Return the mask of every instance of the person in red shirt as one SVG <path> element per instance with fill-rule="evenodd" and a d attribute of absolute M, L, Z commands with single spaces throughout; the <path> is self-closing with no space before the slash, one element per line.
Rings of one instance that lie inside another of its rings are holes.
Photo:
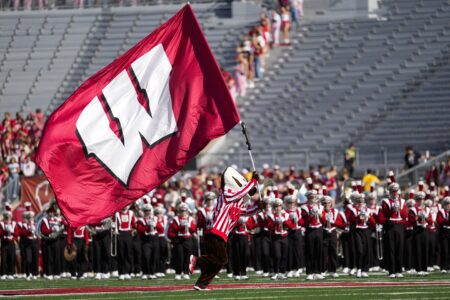
<path fill-rule="evenodd" d="M 356 264 L 357 272 L 356 277 L 368 277 L 368 273 L 370 261 L 371 245 L 371 228 L 369 227 L 375 228 L 376 222 L 370 210 L 366 206 L 363 194 L 357 193 L 353 193 L 351 197 L 355 207 L 350 215 L 349 221 L 355 231 L 354 235 L 355 245 Z"/>
<path fill-rule="evenodd" d="M 4 220 L 0 222 L 1 251 L 1 263 L 2 279 L 14 279 L 15 270 L 16 264 L 16 245 L 19 235 L 19 228 L 16 222 L 12 220 L 12 212 L 9 210 L 5 210 L 3 213 Z"/>
<path fill-rule="evenodd" d="M 256 254 L 259 258 L 262 269 L 262 273 L 259 274 L 265 277 L 269 277 L 269 272 L 273 271 L 272 257 L 271 238 L 271 233 L 268 227 L 268 220 L 269 216 L 272 212 L 272 208 L 270 204 L 270 198 L 266 196 L 263 200 L 263 206 L 262 211 L 255 215 L 256 219 L 257 226 L 259 227 L 259 233 L 255 235 L 255 239 Z M 256 246 L 256 245 L 260 245 L 260 247 Z"/>
<path fill-rule="evenodd" d="M 132 267 L 132 263 L 131 259 L 133 254 L 132 249 L 132 230 L 136 228 L 136 218 L 133 211 L 129 210 L 128 206 L 115 214 L 113 220 L 113 224 L 115 233 L 118 234 L 117 239 L 117 253 L 119 277 L 120 280 L 131 279 L 130 273 Z"/>
<path fill-rule="evenodd" d="M 247 265 L 248 264 L 247 259 L 249 247 L 249 234 L 248 230 L 249 217 L 245 216 L 241 216 L 238 221 L 237 226 L 233 229 L 230 240 L 231 246 L 231 267 L 233 272 L 233 276 L 235 280 L 241 280 L 248 279 L 246 271 Z"/>
<path fill-rule="evenodd" d="M 287 277 L 289 278 L 294 277 L 300 277 L 304 263 L 303 257 L 304 257 L 304 222 L 301 215 L 301 209 L 297 205 L 297 200 L 295 194 L 288 194 L 284 199 L 286 206 L 285 212 L 287 213 L 294 226 L 288 233 L 288 257 L 287 268 L 288 272 Z"/>
<path fill-rule="evenodd" d="M 56 210 L 54 205 L 49 205 L 47 210 L 47 214 L 42 220 L 40 224 L 40 231 L 43 237 L 43 267 L 44 272 L 45 276 L 48 280 L 59 279 L 61 272 L 61 265 L 59 259 L 59 250 L 58 239 L 62 234 L 64 227 L 61 223 L 61 221 L 56 215 Z"/>
<path fill-rule="evenodd" d="M 439 211 L 437 215 L 436 223 L 439 230 L 439 235 L 441 255 L 440 268 L 441 266 L 441 272 L 447 273 L 450 272 L 450 197 L 445 197 L 442 201 L 442 207 Z"/>
<path fill-rule="evenodd" d="M 302 206 L 302 216 L 306 229 L 305 241 L 306 245 L 306 266 L 307 280 L 324 279 L 324 278 L 321 274 L 321 266 L 323 258 L 323 232 L 321 218 L 323 207 L 318 201 L 317 191 L 313 189 L 308 191 L 305 195 L 307 199 L 307 203 Z"/>
<path fill-rule="evenodd" d="M 205 290 L 215 276 L 228 261 L 227 249 L 226 244 L 230 233 L 236 225 L 241 215 L 252 215 L 258 211 L 258 203 L 255 203 L 251 208 L 245 206 L 245 202 L 249 201 L 252 195 L 257 194 L 256 186 L 259 175 L 255 171 L 252 175 L 252 179 L 248 182 L 239 172 L 229 166 L 222 175 L 220 196 L 218 197 L 215 209 L 212 229 L 207 232 L 205 236 L 205 254 L 197 258 L 191 255 L 191 262 L 189 268 L 191 274 L 194 270 L 196 264 L 201 268 L 201 274 L 194 286 L 195 290 Z"/>
<path fill-rule="evenodd" d="M 138 219 L 137 224 L 138 231 L 140 235 L 142 244 L 142 252 L 143 256 L 142 265 L 142 270 L 143 272 L 142 279 L 156 279 L 156 267 L 159 254 L 158 235 L 158 231 L 164 231 L 162 224 L 158 222 L 157 217 L 153 215 L 153 210 L 152 205 L 148 203 L 143 206 L 144 216 Z"/>
<path fill-rule="evenodd" d="M 175 260 L 174 262 L 176 274 L 175 276 L 175 280 L 190 279 L 189 274 L 189 269 L 190 257 L 193 252 L 193 234 L 197 232 L 197 227 L 193 218 L 189 216 L 189 209 L 186 203 L 181 203 L 177 209 L 177 214 L 174 218 L 169 226 L 168 233 L 169 238 L 172 240 L 174 248 L 174 256 Z"/>
<path fill-rule="evenodd" d="M 34 221 L 34 213 L 31 209 L 31 205 L 30 201 L 25 203 L 26 210 L 23 215 L 23 222 L 19 232 L 21 241 L 23 241 L 23 246 L 24 270 L 28 280 L 36 280 L 39 273 L 38 265 L 39 251 L 39 242 L 36 235 L 36 227 Z"/>
<path fill-rule="evenodd" d="M 403 278 L 402 271 L 404 248 L 404 224 L 407 218 L 408 213 L 407 210 L 406 201 L 400 197 L 399 184 L 395 182 L 391 182 L 388 187 L 389 195 L 389 199 L 383 199 L 381 212 L 386 232 L 385 237 L 387 253 L 386 257 L 388 266 L 389 276 L 391 278 Z"/>
<path fill-rule="evenodd" d="M 272 280 L 282 279 L 286 279 L 286 268 L 288 253 L 288 241 L 287 237 L 288 233 L 288 230 L 293 229 L 295 226 L 290 218 L 289 214 L 283 210 L 283 201 L 277 197 L 272 204 L 273 208 L 273 213 L 269 215 L 268 222 L 268 227 L 272 232 L 272 245 L 273 249 L 274 271 L 274 276 L 271 277 Z"/>
<path fill-rule="evenodd" d="M 72 249 L 74 245 L 75 246 L 77 254 L 76 256 L 75 267 L 73 271 L 72 277 L 76 276 L 79 279 L 86 278 L 85 273 L 87 269 L 87 254 L 89 242 L 89 233 L 86 226 L 77 227 L 73 227 L 69 226 L 68 230 L 67 239 L 67 246 Z"/>
<path fill-rule="evenodd" d="M 160 206 L 154 208 L 154 214 L 159 225 L 157 225 L 158 239 L 158 249 L 159 257 L 156 263 L 156 277 L 165 277 L 166 267 L 166 262 L 168 255 L 168 246 L 167 239 L 165 234 L 165 230 L 168 224 L 168 218 L 164 215 L 163 210 Z"/>
<path fill-rule="evenodd" d="M 425 192 L 416 192 L 415 199 L 416 205 L 410 208 L 408 215 L 407 226 L 408 228 L 410 226 L 414 228 L 414 235 L 413 242 L 414 240 L 415 258 L 415 264 L 418 275 L 427 275 L 427 271 L 429 250 L 429 236 L 428 229 L 432 224 L 432 219 L 431 212 L 430 208 L 425 206 Z"/>
<path fill-rule="evenodd" d="M 323 252 L 324 254 L 323 267 L 322 271 L 330 273 L 333 278 L 339 277 L 336 272 L 338 264 L 337 249 L 337 236 L 336 227 L 344 228 L 346 224 L 342 219 L 337 209 L 333 207 L 333 199 L 329 196 L 326 195 L 321 198 L 320 201 L 324 208 L 322 212 L 321 219 L 322 224 L 324 224 L 323 233 Z"/>
<path fill-rule="evenodd" d="M 111 226 L 112 218 L 108 217 L 110 218 L 106 218 L 99 223 L 91 226 L 93 233 L 92 237 L 93 253 L 93 269 L 96 274 L 95 279 L 99 280 L 102 279 L 108 279 L 110 278 L 111 252 Z"/>

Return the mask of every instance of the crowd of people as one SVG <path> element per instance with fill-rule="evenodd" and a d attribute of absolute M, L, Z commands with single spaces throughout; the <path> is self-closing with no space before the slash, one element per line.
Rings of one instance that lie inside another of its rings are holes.
<path fill-rule="evenodd" d="M 34 113 L 28 113 L 25 118 L 20 112 L 17 112 L 14 119 L 9 112 L 6 112 L 0 126 L 0 188 L 5 191 L 6 199 L 3 199 L 4 194 L 0 192 L 0 200 L 13 201 L 19 199 L 19 188 L 20 176 L 33 176 L 36 172 L 36 166 L 34 162 L 35 151 L 39 143 L 44 123 L 44 116 L 41 110 L 37 109 Z"/>
<path fill-rule="evenodd" d="M 357 277 L 368 277 L 371 271 L 384 271 L 391 277 L 402 277 L 404 273 L 426 275 L 431 271 L 450 272 L 450 228 L 448 187 L 440 188 L 433 182 L 420 181 L 414 190 L 402 191 L 392 175 L 387 179 L 387 188 L 376 187 L 376 182 L 372 182 L 366 191 L 364 181 L 352 180 L 338 188 L 339 180 L 333 186 L 326 179 L 335 171 L 296 171 L 292 168 L 284 172 L 276 167 L 265 166 L 259 178 L 262 201 L 256 193 L 247 205 L 253 205 L 257 200 L 261 209 L 252 216 L 240 216 L 227 241 L 228 263 L 226 267 L 227 276 L 239 280 L 247 279 L 251 269 L 255 275 L 276 280 L 305 275 L 307 280 L 317 280 L 329 276 L 353 275 Z M 117 278 L 123 280 L 134 278 L 154 279 L 173 272 L 176 280 L 190 279 L 189 261 L 191 255 L 199 255 L 205 251 L 203 239 L 213 223 L 216 202 L 221 192 L 221 174 L 205 172 L 201 169 L 195 176 L 183 173 L 144 196 L 128 207 L 99 223 L 73 228 L 66 222 L 55 201 L 51 203 L 38 219 L 31 208 L 31 203 L 26 203 L 21 221 L 13 220 L 10 205 L 6 205 L 0 225 L 1 247 L 1 279 L 25 278 L 32 280 L 42 276 L 50 280 L 65 278 L 81 279 L 93 276 L 97 279 Z M 340 193 L 332 197 L 329 192 L 335 187 Z M 244 176 L 251 179 L 251 173 L 244 170 Z M 16 246 L 20 251 L 20 260 L 16 256 Z M 42 254 L 42 266 L 39 258 Z"/>
<path fill-rule="evenodd" d="M 275 47 L 289 45 L 290 43 L 289 35 L 290 31 L 298 29 L 299 19 L 303 14 L 303 0 L 294 0 L 290 1 L 280 1 L 277 8 L 273 9 L 268 13 L 262 14 L 258 25 L 252 27 L 248 33 L 243 37 L 241 42 L 236 49 L 236 65 L 233 72 L 222 70 L 226 82 L 229 88 L 233 98 L 245 96 L 248 88 L 253 88 L 255 81 L 261 80 L 264 75 L 266 59 L 270 56 L 270 51 Z"/>

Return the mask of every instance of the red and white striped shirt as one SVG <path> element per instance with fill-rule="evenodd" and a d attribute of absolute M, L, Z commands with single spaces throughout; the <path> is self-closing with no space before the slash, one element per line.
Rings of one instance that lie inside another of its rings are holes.
<path fill-rule="evenodd" d="M 240 190 L 234 193 L 230 191 L 222 191 L 218 197 L 214 212 L 212 228 L 208 228 L 207 231 L 219 236 L 226 242 L 230 233 L 236 225 L 241 215 L 251 215 L 257 212 L 259 206 L 255 205 L 250 208 L 244 207 L 244 196 L 248 194 L 256 184 L 256 180 L 252 179 L 249 183 Z"/>

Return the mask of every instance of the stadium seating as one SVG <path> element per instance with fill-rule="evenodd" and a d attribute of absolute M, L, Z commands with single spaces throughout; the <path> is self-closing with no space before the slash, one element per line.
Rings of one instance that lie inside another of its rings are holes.
<path fill-rule="evenodd" d="M 266 69 L 266 77 L 244 99 L 240 99 L 240 111 L 250 130 L 257 165 L 267 162 L 283 166 L 294 165 L 304 168 L 311 164 L 342 164 L 342 151 L 351 140 L 359 149 L 359 161 L 362 166 L 384 167 L 384 149 L 388 155 L 387 163 L 391 166 L 402 166 L 404 147 L 411 144 L 418 150 L 430 150 L 433 154 L 446 150 L 450 141 L 448 133 L 450 127 L 448 98 L 450 94 L 449 77 L 450 6 L 447 0 L 393 0 L 384 2 L 388 13 L 382 20 L 367 19 L 356 19 L 337 21 L 314 21 L 303 24 L 303 29 L 292 37 L 292 45 L 274 53 L 271 58 L 272 62 Z M 240 130 L 234 129 L 226 146 L 229 150 L 223 158 L 240 157 L 244 167 L 250 165 Z"/>
<path fill-rule="evenodd" d="M 180 9 L 182 5 L 165 5 L 163 6 L 135 7 L 118 7 L 105 10 L 97 9 L 25 12 L 2 12 L 0 20 L 0 108 L 0 114 L 7 111 L 33 110 L 38 107 L 49 113 L 59 105 L 84 81 L 150 33 Z M 230 7 L 227 3 L 193 4 L 198 19 L 204 30 L 207 38 L 220 65 L 226 67 L 232 66 L 235 58 L 234 50 L 240 35 L 258 19 L 238 20 L 228 18 Z"/>

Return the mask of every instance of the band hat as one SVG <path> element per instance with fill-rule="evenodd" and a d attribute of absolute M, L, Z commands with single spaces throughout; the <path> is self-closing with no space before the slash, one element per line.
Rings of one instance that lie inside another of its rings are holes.
<path fill-rule="evenodd" d="M 321 197 L 320 202 L 323 204 L 327 204 L 332 203 L 332 198 L 330 196 L 324 195 L 325 196 Z"/>

